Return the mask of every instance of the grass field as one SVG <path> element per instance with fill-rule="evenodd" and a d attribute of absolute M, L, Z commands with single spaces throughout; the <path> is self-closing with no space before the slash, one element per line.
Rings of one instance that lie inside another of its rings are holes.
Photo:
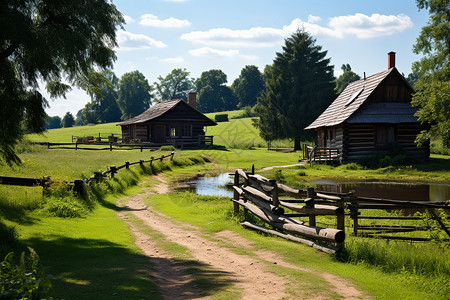
<path fill-rule="evenodd" d="M 97 299 L 103 295 L 110 295 L 115 298 L 156 299 L 160 297 L 153 282 L 142 271 L 142 265 L 151 269 L 146 258 L 133 243 L 133 239 L 124 222 L 117 218 L 117 202 L 122 197 L 140 192 L 138 188 L 130 187 L 146 173 L 136 165 L 132 174 L 120 175 L 111 185 L 100 188 L 96 192 L 103 195 L 94 208 L 80 218 L 62 218 L 44 214 L 38 209 L 47 199 L 43 197 L 41 188 L 29 188 L 0 186 L 0 222 L 17 231 L 21 243 L 36 248 L 45 266 L 50 266 L 49 272 L 54 275 L 55 294 L 57 298 L 76 299 Z M 230 214 L 232 205 L 223 199 L 211 197 L 199 197 L 194 194 L 169 194 L 152 198 L 152 204 L 165 213 L 175 218 L 203 228 L 205 233 L 232 230 L 252 241 L 257 247 L 278 253 L 283 259 L 296 265 L 327 272 L 352 280 L 369 295 L 381 299 L 445 299 L 450 292 L 449 249 L 437 244 L 422 247 L 415 244 L 407 250 L 407 244 L 378 242 L 360 243 L 354 238 L 348 238 L 348 249 L 354 252 L 342 262 L 307 247 L 242 229 Z M 251 124 L 251 118 L 232 119 L 209 128 L 206 134 L 215 136 L 216 149 L 185 150 L 175 152 L 176 163 L 163 168 L 168 180 L 176 181 L 199 174 L 225 172 L 237 168 L 250 169 L 254 163 L 257 170 L 270 166 L 288 165 L 297 163 L 300 158 L 299 153 L 284 153 L 265 150 L 265 145 Z M 0 175 L 7 176 L 40 177 L 50 175 L 53 179 L 70 181 L 91 176 L 94 171 L 106 170 L 108 166 L 149 159 L 167 153 L 159 151 L 82 151 L 49 149 L 25 143 L 18 146 L 18 153 L 24 164 L 12 168 L 0 164 Z M 289 186 L 304 187 L 309 181 L 321 178 L 331 178 L 450 182 L 450 158 L 444 155 L 434 155 L 429 163 L 373 169 L 368 169 L 356 164 L 337 166 L 316 165 L 286 168 L 281 171 Z M 70 142 L 72 136 L 96 135 L 100 133 L 120 133 L 120 128 L 111 123 L 102 125 L 55 129 L 41 135 L 26 136 L 31 141 Z M 283 274 L 297 282 L 293 289 L 313 289 L 327 284 L 298 272 L 290 272 L 280 267 L 273 266 L 275 272 Z M 277 169 L 259 173 L 271 178 L 276 176 Z M 193 163 L 189 158 L 204 158 L 208 163 Z M 184 256 L 183 249 L 177 249 L 174 255 Z M 223 298 L 229 298 L 234 295 L 217 293 Z M 290 141 L 280 142 L 280 146 L 288 146 Z M 229 117 L 240 113 L 229 111 Z M 433 271 L 423 265 L 432 266 Z M 74 297 L 64 297 L 68 293 Z"/>

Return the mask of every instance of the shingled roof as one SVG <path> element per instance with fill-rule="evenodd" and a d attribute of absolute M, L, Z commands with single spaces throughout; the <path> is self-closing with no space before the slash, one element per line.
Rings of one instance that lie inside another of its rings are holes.
<path fill-rule="evenodd" d="M 357 111 L 361 108 L 364 103 L 375 90 L 383 81 L 387 76 L 393 72 L 398 72 L 398 70 L 394 67 L 370 76 L 365 79 L 363 79 L 350 83 L 344 90 L 324 112 L 311 124 L 304 129 L 312 129 L 322 127 L 333 126 L 338 125 L 348 120 Z M 401 110 L 403 114 L 408 108 L 404 107 L 404 105 L 394 105 L 397 111 Z M 413 116 L 405 117 L 402 120 L 416 121 Z M 386 107 L 379 107 L 377 112 L 387 111 Z M 369 123 L 374 122 L 375 119 L 373 115 L 371 121 L 367 120 Z M 408 104 L 411 108 L 408 112 L 412 112 L 413 108 Z M 352 122 L 356 122 L 358 120 L 353 118 Z M 382 115 L 378 115 L 379 119 Z"/>
<path fill-rule="evenodd" d="M 157 103 L 141 114 L 121 123 L 117 124 L 121 126 L 133 124 L 143 123 L 157 118 L 162 116 L 171 110 L 178 105 L 185 105 L 199 114 L 204 118 L 206 123 L 209 123 L 205 126 L 213 126 L 217 124 L 195 108 L 191 106 L 185 102 L 181 99 L 173 99 L 175 100 L 170 100 Z"/>

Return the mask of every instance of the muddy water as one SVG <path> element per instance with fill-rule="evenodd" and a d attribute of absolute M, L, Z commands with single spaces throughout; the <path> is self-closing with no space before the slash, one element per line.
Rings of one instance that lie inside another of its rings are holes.
<path fill-rule="evenodd" d="M 233 193 L 232 190 L 226 187 L 228 184 L 232 183 L 232 179 L 230 178 L 228 173 L 222 173 L 217 176 L 207 177 L 200 177 L 194 180 L 185 182 L 181 189 L 190 191 L 194 192 L 199 195 L 214 196 L 218 196 L 233 197 Z"/>
<path fill-rule="evenodd" d="M 361 197 L 381 198 L 398 200 L 419 201 L 427 201 L 438 202 L 450 200 L 450 184 L 428 183 L 415 183 L 393 182 L 354 182 L 350 181 L 342 182 L 332 179 L 324 179 L 310 182 L 316 184 L 316 190 L 345 193 L 354 190 L 356 194 Z"/>

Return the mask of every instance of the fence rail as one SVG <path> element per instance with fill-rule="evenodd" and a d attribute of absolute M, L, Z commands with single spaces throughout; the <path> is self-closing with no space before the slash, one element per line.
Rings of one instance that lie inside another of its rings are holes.
<path fill-rule="evenodd" d="M 162 161 L 166 158 L 170 158 L 172 162 L 175 152 L 171 152 L 171 154 L 165 155 L 158 157 L 152 157 L 148 160 L 142 160 L 135 162 L 131 163 L 127 161 L 122 165 L 118 166 L 113 165 L 109 167 L 106 171 L 97 171 L 87 179 L 75 180 L 72 182 L 65 182 L 74 192 L 80 193 L 84 190 L 84 185 L 93 182 L 98 182 L 103 180 L 107 178 L 109 173 L 110 178 L 113 178 L 116 173 L 120 170 L 124 168 L 128 170 L 130 166 L 138 164 L 142 166 L 146 163 L 150 163 L 150 167 L 154 161 Z M 32 178 L 10 177 L 0 176 L 0 184 L 8 185 L 23 186 L 40 186 L 44 188 L 44 194 L 50 185 L 54 182 L 49 175 L 42 178 Z"/>
<path fill-rule="evenodd" d="M 352 235 L 358 236 L 413 241 L 428 241 L 430 238 L 392 235 L 404 232 L 427 231 L 433 228 L 428 224 L 392 224 L 394 219 L 399 222 L 424 220 L 422 217 L 414 216 L 391 215 L 383 216 L 362 215 L 363 213 L 372 210 L 382 210 L 386 211 L 399 210 L 403 211 L 412 209 L 425 211 L 429 213 L 430 219 L 450 237 L 450 232 L 445 223 L 450 217 L 441 217 L 435 211 L 439 209 L 450 211 L 450 202 L 420 202 L 383 199 L 356 196 L 354 192 L 348 193 L 338 193 L 319 191 L 309 188 L 305 191 L 292 188 L 276 182 L 276 180 L 267 178 L 238 168 L 234 175 L 234 194 L 233 198 L 235 214 L 239 213 L 239 207 L 243 206 L 246 219 L 241 225 L 254 229 L 277 235 L 291 240 L 309 245 L 317 249 L 330 253 L 335 253 L 343 248 L 346 228 L 345 216 L 349 216 L 353 222 L 346 227 L 353 229 Z M 336 216 L 335 228 L 325 228 L 316 226 L 316 216 Z M 274 229 L 265 228 L 248 222 L 248 211 L 269 225 Z M 336 248 L 321 244 L 317 241 L 336 243 Z M 295 217 L 307 217 L 308 221 L 291 219 Z M 370 224 L 360 224 L 360 220 L 370 220 Z M 386 221 L 386 224 L 378 224 L 374 222 Z M 285 213 L 286 209 L 292 212 Z"/>
<path fill-rule="evenodd" d="M 320 147 L 307 145 L 303 145 L 303 158 L 310 162 L 310 163 L 315 162 L 337 163 L 341 161 L 342 156 L 338 148 L 326 147 Z"/>

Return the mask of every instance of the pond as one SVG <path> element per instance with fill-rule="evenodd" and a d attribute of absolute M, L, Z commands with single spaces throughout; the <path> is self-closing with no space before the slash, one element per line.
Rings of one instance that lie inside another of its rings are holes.
<path fill-rule="evenodd" d="M 438 202 L 450 200 L 450 184 L 428 183 L 383 182 L 351 181 L 339 181 L 335 179 L 322 179 L 310 182 L 316 185 L 316 190 L 323 191 L 346 193 L 354 190 L 357 195 L 361 197 L 381 198 L 398 200 L 419 201 L 427 201 Z M 216 176 L 206 177 L 200 177 L 194 180 L 186 181 L 180 189 L 192 191 L 200 195 L 233 197 L 233 190 L 226 186 L 232 184 L 233 180 L 228 173 L 223 173 Z"/>
<path fill-rule="evenodd" d="M 233 197 L 233 191 L 226 186 L 233 183 L 233 181 L 229 175 L 229 173 L 222 173 L 218 175 L 210 177 L 200 177 L 196 179 L 185 182 L 183 186 L 180 189 L 194 192 L 199 195 L 214 196 L 218 196 Z"/>
<path fill-rule="evenodd" d="M 411 182 L 407 183 L 403 182 L 381 182 L 349 181 L 340 181 L 333 179 L 323 179 L 321 180 L 312 181 L 311 183 L 316 184 L 316 190 L 333 192 L 346 193 L 354 190 L 357 196 L 364 197 L 391 199 L 397 200 L 418 201 L 427 201 L 438 202 L 450 200 L 450 184 L 428 183 L 423 183 Z"/>

